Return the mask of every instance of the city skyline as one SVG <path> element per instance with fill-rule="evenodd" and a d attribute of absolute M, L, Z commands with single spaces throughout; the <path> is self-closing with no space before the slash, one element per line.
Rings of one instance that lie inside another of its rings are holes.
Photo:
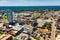
<path fill-rule="evenodd" d="M 58 0 L 0 0 L 0 6 L 59 6 L 60 5 L 60 1 Z"/>

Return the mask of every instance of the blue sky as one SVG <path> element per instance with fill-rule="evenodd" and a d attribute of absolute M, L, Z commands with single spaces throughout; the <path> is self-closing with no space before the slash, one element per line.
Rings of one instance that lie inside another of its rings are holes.
<path fill-rule="evenodd" d="M 55 5 L 59 6 L 60 4 L 60 0 L 0 0 L 0 6 L 57 6 Z"/>

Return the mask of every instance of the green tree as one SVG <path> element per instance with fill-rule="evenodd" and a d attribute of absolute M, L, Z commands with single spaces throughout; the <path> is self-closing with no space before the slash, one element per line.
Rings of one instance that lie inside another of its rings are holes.
<path fill-rule="evenodd" d="M 52 30 L 51 29 L 51 24 L 50 23 L 46 23 L 41 27 L 44 29 Z"/>

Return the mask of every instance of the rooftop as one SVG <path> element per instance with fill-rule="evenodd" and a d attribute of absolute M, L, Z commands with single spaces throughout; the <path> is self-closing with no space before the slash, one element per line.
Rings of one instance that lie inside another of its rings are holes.
<path fill-rule="evenodd" d="M 51 31 L 47 29 L 41 29 L 39 30 L 43 33 L 47 33 L 47 34 L 51 33 Z"/>
<path fill-rule="evenodd" d="M 6 40 L 11 37 L 13 37 L 9 34 L 3 34 L 0 36 L 0 40 Z"/>

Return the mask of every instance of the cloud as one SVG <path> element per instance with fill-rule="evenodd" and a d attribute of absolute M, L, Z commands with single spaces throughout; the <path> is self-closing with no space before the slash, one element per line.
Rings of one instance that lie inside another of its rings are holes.
<path fill-rule="evenodd" d="M 0 6 L 15 6 L 16 4 L 16 6 L 20 4 L 19 2 L 15 2 L 11 0 L 0 0 Z"/>
<path fill-rule="evenodd" d="M 10 3 L 11 2 L 9 2 L 6 0 L 0 0 L 0 6 L 6 5 Z"/>
<path fill-rule="evenodd" d="M 0 6 L 44 6 L 53 5 L 51 6 L 56 5 L 60 5 L 60 1 L 55 1 L 57 2 L 54 1 L 49 0 L 51 1 L 49 1 L 45 0 L 47 1 L 39 0 L 17 0 L 19 1 L 15 0 L 0 0 Z"/>

